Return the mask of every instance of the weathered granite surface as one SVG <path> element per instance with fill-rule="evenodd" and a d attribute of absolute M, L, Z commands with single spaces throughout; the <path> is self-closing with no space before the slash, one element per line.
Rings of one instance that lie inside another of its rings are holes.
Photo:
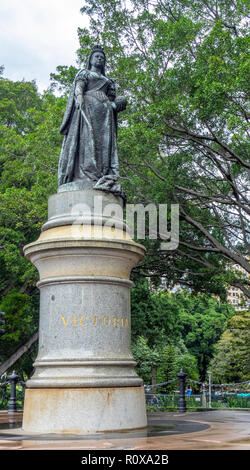
<path fill-rule="evenodd" d="M 44 225 L 39 240 L 24 247 L 25 255 L 39 270 L 40 308 L 39 347 L 37 359 L 34 364 L 35 372 L 27 383 L 23 427 L 25 431 L 35 432 L 97 432 L 101 429 L 111 430 L 140 428 L 146 425 L 145 397 L 142 381 L 135 372 L 135 363 L 130 350 L 131 327 L 130 308 L 130 290 L 133 285 L 129 278 L 131 270 L 144 256 L 145 248 L 131 240 L 124 231 L 124 224 L 117 210 L 115 227 L 111 228 L 107 225 L 108 217 L 103 215 L 109 204 L 115 203 L 121 209 L 123 205 L 122 199 L 116 196 L 104 193 L 102 210 L 98 211 L 94 203 L 97 196 L 103 194 L 92 190 L 60 192 L 49 199 L 49 221 Z M 101 425 L 99 421 L 100 411 L 105 418 Z M 34 413 L 30 411 L 35 405 L 36 409 Z M 95 221 L 97 225 L 90 225 Z"/>

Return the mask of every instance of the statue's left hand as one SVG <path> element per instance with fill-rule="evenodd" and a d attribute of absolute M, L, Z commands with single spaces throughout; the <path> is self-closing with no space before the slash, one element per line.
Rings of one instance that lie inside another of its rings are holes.
<path fill-rule="evenodd" d="M 77 94 L 76 101 L 76 106 L 78 109 L 82 109 L 81 108 L 83 104 L 83 97 L 80 93 L 78 96 Z"/>

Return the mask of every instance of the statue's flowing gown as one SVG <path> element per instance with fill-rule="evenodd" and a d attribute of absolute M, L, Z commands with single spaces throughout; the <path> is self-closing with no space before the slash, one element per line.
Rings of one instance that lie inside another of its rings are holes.
<path fill-rule="evenodd" d="M 116 138 L 116 131 L 117 115 L 112 106 L 112 101 L 114 93 L 114 82 L 106 77 L 85 69 L 83 69 L 76 76 L 69 98 L 60 131 L 64 136 L 59 163 L 58 174 L 58 184 L 60 185 L 74 181 L 80 180 L 86 177 L 93 181 L 97 181 L 105 175 L 118 175 L 118 160 Z M 81 109 L 76 107 L 76 101 L 75 90 L 79 81 L 83 93 L 84 99 L 83 105 Z"/>

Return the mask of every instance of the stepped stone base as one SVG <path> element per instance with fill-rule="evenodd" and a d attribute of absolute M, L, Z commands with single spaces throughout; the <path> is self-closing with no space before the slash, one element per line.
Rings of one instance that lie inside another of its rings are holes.
<path fill-rule="evenodd" d="M 50 389 L 27 389 L 25 395 L 25 399 L 23 421 L 23 428 L 24 432 L 41 433 L 90 434 L 108 431 L 134 430 L 135 429 L 147 427 L 144 390 L 143 387 L 117 387 L 115 388 L 98 388 Z"/>

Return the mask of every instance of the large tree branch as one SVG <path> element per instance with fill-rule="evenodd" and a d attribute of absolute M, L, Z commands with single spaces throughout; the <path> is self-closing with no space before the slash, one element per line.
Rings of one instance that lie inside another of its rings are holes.
<path fill-rule="evenodd" d="M 208 192 L 210 192 L 213 185 L 220 192 L 221 188 L 218 184 L 219 181 L 223 182 L 226 180 L 231 187 L 234 192 L 234 195 L 237 190 L 240 197 L 243 202 L 241 202 L 238 198 L 237 205 L 240 207 L 248 214 L 250 214 L 249 203 L 248 199 L 244 197 L 243 193 L 236 187 L 234 183 L 225 172 L 223 173 L 224 177 L 220 180 L 219 179 L 219 178 L 214 179 L 214 175 L 215 174 L 211 172 L 199 162 L 198 165 L 204 172 L 205 173 L 211 174 L 213 177 L 212 179 L 202 175 L 200 175 L 200 179 L 201 179 Z M 231 198 L 231 201 L 235 201 L 236 203 L 235 199 Z M 229 197 L 228 193 L 226 197 Z M 224 196 L 223 193 L 222 196 Z"/>
<path fill-rule="evenodd" d="M 244 160 L 229 147 L 228 146 L 228 145 L 221 141 L 218 137 L 214 132 L 209 124 L 206 122 L 205 124 L 211 133 L 213 137 L 215 142 L 217 143 L 236 159 L 244 166 L 249 169 L 250 169 L 250 164 Z"/>
<path fill-rule="evenodd" d="M 7 370 L 17 362 L 17 361 L 22 355 L 28 351 L 35 341 L 37 341 L 38 337 L 38 330 L 36 330 L 26 341 L 23 345 L 19 346 L 17 350 L 5 361 L 1 364 L 0 369 L 0 376 Z"/>
<path fill-rule="evenodd" d="M 166 179 L 157 172 L 148 162 L 143 159 L 143 161 L 146 165 L 154 174 L 156 176 L 163 181 L 166 182 Z"/>
<path fill-rule="evenodd" d="M 215 155 L 210 155 L 212 154 L 208 153 L 207 156 L 212 162 L 216 164 L 217 167 L 223 175 L 231 187 L 235 196 L 238 194 L 238 189 L 235 184 L 233 180 L 231 175 L 223 168 L 221 164 L 218 160 Z M 242 206 L 246 212 L 250 214 L 250 210 L 248 210 L 244 207 Z M 244 201 L 245 199 L 248 204 L 248 201 L 244 196 Z M 242 194 L 241 197 L 243 198 Z"/>
<path fill-rule="evenodd" d="M 250 298 L 250 291 L 247 287 L 242 284 L 238 282 L 234 282 L 234 281 L 229 284 L 231 285 L 238 288 L 249 298 Z"/>
<path fill-rule="evenodd" d="M 184 251 L 179 248 L 177 248 L 176 251 L 176 253 L 180 254 L 181 257 L 186 257 L 204 266 L 210 268 L 214 268 L 214 266 L 200 255 L 196 256 L 192 256 L 191 254 Z M 180 245 L 182 244 L 184 243 L 180 243 Z"/>
<path fill-rule="evenodd" d="M 231 157 L 239 162 L 243 166 L 250 170 L 250 164 L 244 160 L 238 155 L 229 147 L 218 138 L 207 123 L 206 124 L 210 131 L 212 135 L 207 135 L 197 134 L 193 132 L 186 128 L 177 127 L 171 124 L 165 119 L 163 120 L 167 127 L 171 129 L 172 131 L 177 132 L 185 136 L 186 139 L 191 140 L 196 143 L 199 144 L 213 152 L 216 153 L 226 160 L 233 161 Z M 232 156 L 228 157 L 223 153 L 212 147 L 203 141 L 207 140 L 215 142 L 222 148 Z M 174 136 L 177 137 L 179 136 Z"/>
<path fill-rule="evenodd" d="M 219 249 L 214 247 L 208 246 L 202 246 L 204 247 L 194 245 L 190 243 L 180 240 L 179 243 L 181 245 L 188 247 L 189 249 L 201 252 L 206 252 L 204 253 L 211 252 L 219 253 L 220 251 Z"/>
<path fill-rule="evenodd" d="M 250 272 L 250 267 L 249 263 L 245 260 L 243 256 L 240 256 L 225 247 L 214 238 L 205 228 L 202 224 L 195 220 L 185 212 L 182 206 L 180 206 L 180 210 L 183 218 L 189 223 L 196 228 L 205 235 L 205 236 L 218 251 L 229 259 L 243 267 L 247 272 Z M 209 252 L 209 247 L 208 250 Z"/>
<path fill-rule="evenodd" d="M 223 233 L 228 245 L 234 252 L 240 256 L 241 256 L 241 253 L 237 249 L 232 243 L 229 236 L 228 237 L 228 232 L 222 229 L 222 225 L 221 218 L 215 205 L 213 204 L 212 203 L 212 208 L 219 225 Z"/>
<path fill-rule="evenodd" d="M 248 113 L 238 101 L 234 99 L 234 97 L 227 95 L 229 100 L 230 101 L 232 102 L 240 109 L 241 113 L 244 117 L 247 122 L 249 121 L 249 115 Z"/>
<path fill-rule="evenodd" d="M 211 195 L 211 196 L 207 194 L 198 192 L 191 189 L 185 188 L 181 186 L 175 184 L 175 188 L 179 190 L 189 194 L 197 197 L 200 198 L 208 199 L 209 200 L 218 202 L 225 205 L 230 205 L 237 206 L 239 205 L 244 211 L 245 209 L 243 205 L 238 201 L 233 200 L 229 195 L 223 195 L 223 199 L 221 195 L 215 195 L 217 196 Z"/>

